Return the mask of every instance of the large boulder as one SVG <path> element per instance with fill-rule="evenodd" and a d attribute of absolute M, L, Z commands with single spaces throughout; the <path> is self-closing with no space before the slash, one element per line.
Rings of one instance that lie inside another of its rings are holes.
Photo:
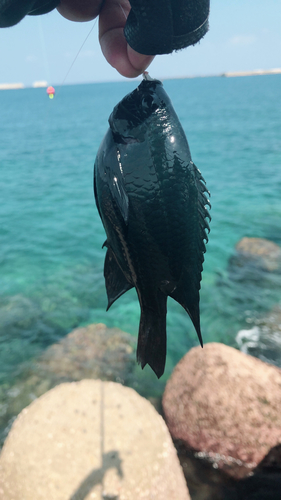
<path fill-rule="evenodd" d="M 14 423 L 3 448 L 0 458 L 0 498 L 7 500 L 88 500 L 92 499 L 131 500 L 145 499 L 162 500 L 166 498 L 170 500 L 190 500 L 182 471 L 168 430 L 162 418 L 148 401 L 140 396 L 132 389 L 113 382 L 103 382 L 99 380 L 85 380 L 78 382 L 61 384 L 45 394 L 23 410 Z"/>
<path fill-rule="evenodd" d="M 40 396 L 53 387 L 63 382 L 77 381 L 88 378 L 116 381 L 127 384 L 135 367 L 135 352 L 136 338 L 116 328 L 107 328 L 102 322 L 75 329 L 57 343 L 50 346 L 15 381 L 13 386 L 8 387 L 0 392 L 0 448 L 13 419 L 23 408 L 31 403 L 35 398 Z"/>
<path fill-rule="evenodd" d="M 217 343 L 209 343 L 202 348 L 197 346 L 188 352 L 175 368 L 167 384 L 163 398 L 163 407 L 166 420 L 171 435 L 188 449 L 196 450 L 198 456 L 213 462 L 214 467 L 218 467 L 236 478 L 246 477 L 268 453 L 270 449 L 281 442 L 281 371 L 277 368 L 225 345 Z"/>

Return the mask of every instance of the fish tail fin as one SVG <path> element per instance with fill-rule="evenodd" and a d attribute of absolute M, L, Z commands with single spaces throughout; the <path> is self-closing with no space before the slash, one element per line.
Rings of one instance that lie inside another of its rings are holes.
<path fill-rule="evenodd" d="M 141 365 L 143 369 L 148 363 L 159 379 L 163 375 L 165 367 L 166 357 L 166 324 L 167 302 L 167 296 L 159 291 L 159 294 L 157 298 L 157 307 L 154 308 L 147 305 L 141 305 L 141 315 L 138 340 L 137 355 L 137 360 Z"/>
<path fill-rule="evenodd" d="M 185 309 L 189 316 L 195 328 L 201 347 L 203 347 L 203 341 L 201 333 L 200 321 L 199 298 L 199 290 L 192 293 L 190 293 L 190 290 L 185 289 L 184 285 L 181 284 L 181 286 L 176 288 L 173 292 L 169 294 L 176 301 Z"/>

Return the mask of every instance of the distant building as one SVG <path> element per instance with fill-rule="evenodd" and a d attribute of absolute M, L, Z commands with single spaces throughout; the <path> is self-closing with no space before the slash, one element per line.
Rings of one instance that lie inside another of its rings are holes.
<path fill-rule="evenodd" d="M 43 81 L 45 80 L 41 81 L 35 81 L 32 85 L 33 88 L 46 88 L 48 85 L 47 81 Z"/>
<path fill-rule="evenodd" d="M 222 76 L 229 77 L 251 76 L 256 75 L 261 75 L 276 74 L 280 74 L 281 72 L 281 68 L 276 68 L 267 70 L 258 69 L 260 70 L 247 71 L 227 72 L 222 74 Z"/>

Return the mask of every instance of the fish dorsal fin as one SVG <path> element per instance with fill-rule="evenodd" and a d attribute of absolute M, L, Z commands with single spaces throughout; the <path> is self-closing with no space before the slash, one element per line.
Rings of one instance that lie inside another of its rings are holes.
<path fill-rule="evenodd" d="M 197 216 L 198 224 L 198 228 L 196 241 L 194 247 L 194 253 L 189 256 L 188 264 L 183 266 L 181 278 L 174 290 L 166 292 L 181 305 L 189 315 L 194 325 L 201 345 L 203 346 L 200 325 L 199 302 L 199 294 L 203 261 L 206 248 L 205 244 L 208 240 L 207 231 L 210 231 L 209 225 L 207 219 L 211 220 L 207 206 L 211 206 L 207 195 L 210 194 L 206 186 L 205 181 L 200 171 L 191 160 L 189 167 L 193 173 L 197 189 L 198 197 L 197 196 L 198 210 Z"/>
<path fill-rule="evenodd" d="M 211 222 L 211 217 L 207 208 L 205 207 L 209 206 L 211 208 L 210 202 L 207 195 L 211 195 L 206 186 L 205 180 L 202 175 L 200 171 L 192 161 L 194 167 L 194 171 L 198 193 L 198 203 L 199 223 L 201 230 L 201 236 L 202 242 L 204 246 L 203 252 L 205 252 L 205 248 L 204 241 L 208 242 L 208 237 L 206 231 L 210 232 L 210 228 L 207 219 Z"/>

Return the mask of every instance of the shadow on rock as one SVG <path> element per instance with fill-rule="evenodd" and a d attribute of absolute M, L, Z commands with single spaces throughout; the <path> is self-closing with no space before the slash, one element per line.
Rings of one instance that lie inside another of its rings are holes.
<path fill-rule="evenodd" d="M 71 496 L 69 500 L 84 500 L 91 491 L 93 487 L 99 484 L 103 487 L 103 482 L 106 472 L 110 469 L 115 468 L 118 475 L 121 479 L 123 477 L 122 464 L 122 460 L 120 459 L 118 451 L 111 451 L 102 455 L 102 465 L 99 469 L 94 469 L 85 479 L 81 484 L 74 494 Z M 108 496 L 103 495 L 103 500 L 118 500 L 118 496 L 106 495 Z"/>

